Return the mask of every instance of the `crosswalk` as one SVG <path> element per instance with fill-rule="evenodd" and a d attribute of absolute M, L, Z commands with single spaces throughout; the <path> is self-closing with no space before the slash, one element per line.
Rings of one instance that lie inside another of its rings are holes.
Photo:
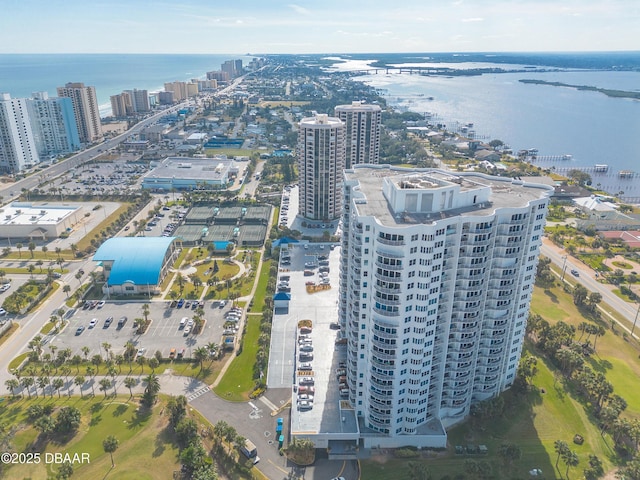
<path fill-rule="evenodd" d="M 206 386 L 186 396 L 188 403 L 211 390 L 210 387 Z"/>

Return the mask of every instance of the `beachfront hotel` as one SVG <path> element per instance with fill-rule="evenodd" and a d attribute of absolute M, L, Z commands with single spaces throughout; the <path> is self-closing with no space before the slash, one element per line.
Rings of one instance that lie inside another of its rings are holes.
<path fill-rule="evenodd" d="M 37 149 L 41 158 L 53 157 L 70 153 L 79 150 L 81 146 L 72 102 L 70 98 L 49 97 L 47 92 L 35 92 L 27 102 L 31 122 L 33 129 Z"/>
<path fill-rule="evenodd" d="M 95 87 L 91 86 L 85 86 L 84 83 L 75 83 L 71 82 L 62 87 L 58 87 L 57 92 L 59 97 L 64 97 L 71 98 L 80 140 L 82 143 L 92 143 L 102 139 L 102 130 Z"/>
<path fill-rule="evenodd" d="M 357 166 L 344 172 L 344 206 L 338 314 L 347 343 L 346 378 L 348 400 L 358 419 L 360 437 L 365 447 L 446 446 L 446 428 L 466 418 L 472 404 L 496 396 L 513 384 L 520 359 L 532 292 L 551 187 L 476 173 L 455 173 L 432 169 L 409 169 L 386 166 Z"/>
<path fill-rule="evenodd" d="M 9 93 L 0 93 L 0 171 L 7 173 L 17 173 L 29 166 L 33 166 L 39 162 L 39 156 L 31 122 L 29 116 L 27 99 L 12 99 Z"/>
<path fill-rule="evenodd" d="M 359 164 L 378 164 L 380 151 L 381 119 L 382 112 L 380 105 L 369 104 L 359 101 L 354 101 L 349 105 L 340 105 L 335 107 L 335 116 L 344 122 L 345 126 L 346 149 L 345 158 L 345 168 L 351 168 L 351 166 Z"/>
<path fill-rule="evenodd" d="M 297 150 L 297 160 L 299 176 L 299 215 L 309 220 L 324 221 L 331 221 L 340 217 L 342 202 L 342 177 L 344 166 L 345 147 L 344 124 L 340 119 L 323 114 L 317 114 L 313 117 L 304 118 L 300 121 L 299 126 Z"/>

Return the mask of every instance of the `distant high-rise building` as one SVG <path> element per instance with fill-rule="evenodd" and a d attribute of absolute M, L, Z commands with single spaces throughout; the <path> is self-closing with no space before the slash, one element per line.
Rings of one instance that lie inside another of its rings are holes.
<path fill-rule="evenodd" d="M 85 86 L 84 83 L 75 83 L 71 82 L 62 87 L 58 87 L 57 92 L 59 97 L 71 98 L 80 139 L 84 143 L 92 143 L 102 138 L 102 132 L 98 104 L 94 86 Z"/>
<path fill-rule="evenodd" d="M 221 66 L 221 71 L 226 73 L 230 79 L 234 78 L 236 76 L 235 63 L 233 60 L 229 60 L 224 62 Z"/>
<path fill-rule="evenodd" d="M 347 169 L 356 164 L 378 164 L 380 151 L 381 109 L 379 105 L 369 104 L 355 100 L 351 105 L 340 105 L 335 107 L 335 116 L 345 123 L 345 141 L 346 145 L 345 166 Z"/>
<path fill-rule="evenodd" d="M 151 110 L 149 98 L 148 90 L 144 89 L 139 90 L 135 88 L 132 92 L 132 101 L 135 112 L 142 113 L 147 112 Z"/>
<path fill-rule="evenodd" d="M 230 81 L 231 77 L 228 72 L 222 71 L 210 71 L 208 72 L 207 73 L 207 79 L 210 80 L 214 80 L 220 82 L 225 82 Z"/>
<path fill-rule="evenodd" d="M 73 152 L 80 149 L 81 145 L 71 98 L 49 97 L 47 92 L 35 92 L 27 102 L 30 119 L 40 157 L 54 156 Z"/>
<path fill-rule="evenodd" d="M 313 117 L 302 119 L 299 125 L 297 152 L 297 160 L 299 175 L 299 215 L 311 220 L 330 221 L 340 217 L 342 203 L 342 172 L 344 168 L 345 142 L 343 122 L 339 119 L 323 114 L 317 114 Z"/>
<path fill-rule="evenodd" d="M 344 172 L 344 204 L 339 297 L 339 316 L 347 343 L 346 381 L 349 399 L 361 422 L 366 446 L 427 445 L 428 439 L 446 435 L 444 428 L 464 420 L 473 404 L 496 396 L 514 383 L 522 349 L 549 199 L 553 188 L 485 174 L 358 165 Z"/>
<path fill-rule="evenodd" d="M 36 142 L 29 117 L 27 99 L 12 99 L 8 93 L 1 93 L 0 98 L 0 169 L 7 173 L 16 173 L 40 162 Z"/>
<path fill-rule="evenodd" d="M 131 95 L 127 92 L 123 92 L 123 93 L 111 96 L 110 99 L 112 111 L 112 115 L 117 118 L 125 117 L 133 114 L 134 110 Z"/>
<path fill-rule="evenodd" d="M 192 84 L 186 82 L 180 81 L 171 82 L 165 83 L 164 87 L 165 91 L 171 91 L 174 95 L 173 100 L 176 102 L 180 102 L 191 96 L 197 95 L 197 84 L 195 87 L 195 94 Z"/>
<path fill-rule="evenodd" d="M 175 101 L 174 92 L 172 91 L 159 91 L 157 94 L 159 104 L 164 105 L 169 105 L 174 103 Z"/>

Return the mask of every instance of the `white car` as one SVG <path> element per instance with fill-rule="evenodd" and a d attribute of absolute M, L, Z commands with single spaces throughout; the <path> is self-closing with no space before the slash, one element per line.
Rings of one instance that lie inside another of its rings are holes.
<path fill-rule="evenodd" d="M 94 328 L 96 325 L 98 321 L 98 319 L 97 318 L 93 318 L 90 322 L 89 324 L 89 328 Z"/>
<path fill-rule="evenodd" d="M 7 284 L 3 284 L 0 288 L 0 292 L 4 292 L 11 288 L 11 284 L 9 283 L 5 283 Z"/>
<path fill-rule="evenodd" d="M 192 327 L 189 326 L 185 327 L 183 333 L 185 336 L 189 334 L 191 330 L 191 328 Z"/>
<path fill-rule="evenodd" d="M 98 301 L 97 308 L 100 309 L 107 303 L 103 300 L 99 302 Z"/>
<path fill-rule="evenodd" d="M 7 313 L 7 311 L 3 308 L 0 307 L 0 315 L 6 315 Z"/>

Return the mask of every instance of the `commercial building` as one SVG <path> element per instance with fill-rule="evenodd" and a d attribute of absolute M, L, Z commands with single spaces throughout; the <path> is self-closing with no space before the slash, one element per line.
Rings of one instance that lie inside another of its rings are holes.
<path fill-rule="evenodd" d="M 16 173 L 36 164 L 40 161 L 33 131 L 28 112 L 28 107 L 26 99 L 12 99 L 8 93 L 1 93 L 0 98 L 0 170 L 5 173 Z"/>
<path fill-rule="evenodd" d="M 45 205 L 40 205 L 23 202 L 15 202 L 0 208 L 0 237 L 10 239 L 34 241 L 40 240 L 44 241 L 57 238 L 62 234 L 72 230 L 83 218 L 83 205 L 53 205 L 49 203 Z"/>
<path fill-rule="evenodd" d="M 315 117 L 303 118 L 300 122 L 299 126 L 297 150 L 297 160 L 299 175 L 299 214 L 309 220 L 330 221 L 340 217 L 342 202 L 342 174 L 344 167 L 345 147 L 344 124 L 340 119 L 317 113 Z"/>
<path fill-rule="evenodd" d="M 35 92 L 31 99 L 27 99 L 27 103 L 37 149 L 40 157 L 43 158 L 66 154 L 79 150 L 81 145 L 72 102 L 70 98 L 49 97 L 47 92 Z"/>
<path fill-rule="evenodd" d="M 392 168 L 388 166 L 357 166 L 345 172 L 343 227 L 338 315 L 346 343 L 346 389 L 349 403 L 355 411 L 365 447 L 398 447 L 404 445 L 445 447 L 446 429 L 467 417 L 472 404 L 496 396 L 513 384 L 520 358 L 543 230 L 552 187 L 475 173 L 454 173 L 438 170 Z"/>
<path fill-rule="evenodd" d="M 115 237 L 104 242 L 94 254 L 93 260 L 101 263 L 106 281 L 103 288 L 104 294 L 117 295 L 154 294 L 177 258 L 180 251 L 180 246 L 175 237 Z"/>
<path fill-rule="evenodd" d="M 158 164 L 149 172 L 144 175 L 142 181 L 142 188 L 157 191 L 188 190 L 193 190 L 204 187 L 211 188 L 226 188 L 229 182 L 229 177 L 235 163 L 230 159 L 211 158 L 207 159 L 176 157 L 168 157 Z"/>
<path fill-rule="evenodd" d="M 92 143 L 102 139 L 102 132 L 98 104 L 94 86 L 85 86 L 84 83 L 74 83 L 70 82 L 63 87 L 58 87 L 57 92 L 59 97 L 71 98 L 80 141 L 84 143 Z"/>
<path fill-rule="evenodd" d="M 359 101 L 355 101 L 348 105 L 340 105 L 335 107 L 335 116 L 345 123 L 345 143 L 346 147 L 345 158 L 345 168 L 350 168 L 354 165 L 361 164 L 378 164 L 380 152 L 381 119 L 382 113 L 380 105 L 369 104 Z"/>

